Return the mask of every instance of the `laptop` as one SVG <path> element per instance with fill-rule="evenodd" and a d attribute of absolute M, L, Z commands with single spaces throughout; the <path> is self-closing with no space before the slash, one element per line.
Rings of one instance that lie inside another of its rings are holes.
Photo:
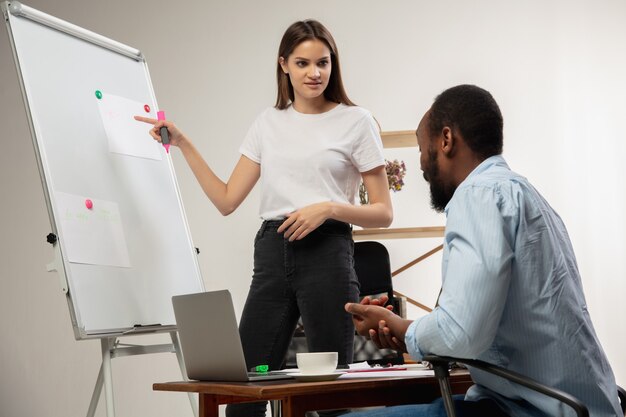
<path fill-rule="evenodd" d="M 231 295 L 228 290 L 173 296 L 172 300 L 186 372 L 190 379 L 208 381 L 259 381 L 275 379 L 287 379 L 294 378 L 283 371 L 267 372 L 263 373 L 255 372 L 249 372 L 246 365 Z"/>

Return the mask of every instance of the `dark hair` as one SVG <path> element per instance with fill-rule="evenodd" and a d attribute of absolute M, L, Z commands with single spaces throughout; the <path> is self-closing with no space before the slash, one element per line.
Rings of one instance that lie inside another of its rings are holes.
<path fill-rule="evenodd" d="M 460 85 L 448 89 L 437 96 L 431 108 L 428 127 L 430 135 L 438 135 L 445 126 L 458 130 L 466 143 L 472 151 L 484 159 L 502 153 L 503 145 L 503 119 L 498 105 L 490 93 L 482 88 L 472 85 Z"/>
<path fill-rule="evenodd" d="M 342 83 L 338 52 L 334 39 L 328 30 L 319 22 L 311 19 L 310 19 L 293 23 L 285 32 L 279 46 L 278 57 L 287 60 L 297 46 L 301 43 L 308 40 L 320 40 L 329 48 L 331 55 L 331 72 L 329 82 L 324 92 L 324 96 L 327 100 L 348 105 L 354 105 L 354 103 L 348 98 Z M 275 107 L 279 109 L 286 109 L 294 99 L 294 92 L 288 75 L 284 73 L 279 62 L 277 62 L 277 77 L 278 89 Z"/>

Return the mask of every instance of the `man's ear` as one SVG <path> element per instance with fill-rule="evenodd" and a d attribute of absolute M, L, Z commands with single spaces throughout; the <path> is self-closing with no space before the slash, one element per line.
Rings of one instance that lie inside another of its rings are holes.
<path fill-rule="evenodd" d="M 444 155 L 451 156 L 455 149 L 456 145 L 456 138 L 451 128 L 445 125 L 442 130 L 442 136 L 441 149 Z"/>
<path fill-rule="evenodd" d="M 288 69 L 286 61 L 283 57 L 279 57 L 278 61 L 282 69 L 285 74 L 288 74 Z"/>

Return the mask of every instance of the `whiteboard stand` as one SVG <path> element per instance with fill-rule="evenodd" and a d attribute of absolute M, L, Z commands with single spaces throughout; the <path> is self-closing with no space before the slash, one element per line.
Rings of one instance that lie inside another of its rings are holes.
<path fill-rule="evenodd" d="M 107 417 L 114 417 L 113 381 L 111 363 L 112 358 L 135 355 L 157 353 L 172 352 L 176 353 L 177 358 L 184 380 L 188 380 L 185 370 L 177 335 L 176 331 L 169 332 L 173 344 L 145 345 L 138 345 L 124 344 L 116 337 L 105 337 L 101 338 L 102 362 L 96 382 L 87 415 L 87 417 L 93 417 L 95 412 L 104 386 L 104 388 Z M 193 393 L 189 392 L 188 395 L 194 416 L 198 417 L 198 403 L 196 397 Z"/>
<path fill-rule="evenodd" d="M 113 358 L 135 355 L 172 352 L 176 354 L 177 360 L 183 379 L 188 380 L 176 330 L 169 330 L 172 344 L 144 345 L 122 344 L 117 336 L 105 336 L 100 338 L 101 343 L 102 361 L 86 417 L 94 417 L 96 409 L 104 387 L 107 417 L 114 417 L 113 380 L 111 362 Z M 68 287 L 61 252 L 55 235 L 51 233 L 46 239 L 53 245 L 55 256 L 54 260 L 46 265 L 47 272 L 59 272 L 61 289 L 67 297 L 70 308 L 72 304 L 69 300 Z M 198 401 L 194 393 L 189 392 L 188 395 L 194 417 L 198 417 Z M 151 330 L 144 329 L 140 334 L 163 332 L 161 328 L 170 329 L 172 326 L 159 326 Z M 128 330 L 125 335 L 138 335 L 136 331 Z"/>
<path fill-rule="evenodd" d="M 7 28 L 52 229 L 47 239 L 53 246 L 54 258 L 46 270 L 59 272 L 60 285 L 68 304 L 76 340 L 101 339 L 102 362 L 87 416 L 93 416 L 104 387 L 108 417 L 114 417 L 111 360 L 115 357 L 175 351 L 183 378 L 187 379 L 177 336 L 171 296 L 205 291 L 204 286 L 171 159 L 152 139 L 144 128 L 139 132 L 136 124 L 115 125 L 116 121 L 131 120 L 134 114 L 152 114 L 159 109 L 145 58 L 141 51 L 15 1 L 0 1 L 0 9 Z M 169 332 L 173 344 L 136 346 L 121 344 L 118 339 L 125 336 Z M 126 145 L 133 142 L 141 147 L 139 154 L 126 147 L 116 148 L 113 132 L 120 131 Z M 121 248 L 122 257 L 112 256 L 98 257 L 103 248 Z M 190 398 L 194 415 L 198 416 L 198 405 L 191 393 Z M 82 245 L 91 245 L 87 258 L 81 257 Z M 90 213 L 92 202 L 99 209 Z"/>

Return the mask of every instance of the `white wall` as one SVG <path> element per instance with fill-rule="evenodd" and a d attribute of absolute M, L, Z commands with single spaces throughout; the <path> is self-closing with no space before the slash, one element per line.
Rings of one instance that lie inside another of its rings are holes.
<path fill-rule="evenodd" d="M 625 212 L 624 181 L 625 135 L 621 126 L 626 118 L 626 54 L 626 3 L 618 0 L 586 1 L 426 1 L 320 0 L 315 3 L 289 0 L 248 2 L 240 0 L 172 4 L 164 1 L 31 0 L 28 5 L 142 50 L 146 54 L 160 106 L 190 135 L 217 173 L 227 178 L 238 156 L 237 149 L 255 114 L 275 101 L 275 55 L 282 32 L 293 21 L 310 17 L 319 19 L 331 29 L 340 47 L 345 82 L 351 98 L 374 113 L 384 130 L 413 130 L 436 94 L 457 83 L 475 83 L 491 91 L 501 106 L 505 120 L 505 156 L 513 169 L 527 176 L 561 214 L 569 229 L 577 253 L 590 310 L 598 333 L 621 384 L 626 386 L 626 358 L 622 355 L 624 304 L 619 300 L 626 291 L 624 259 Z M 1 234 L 0 327 L 3 332 L 0 353 L 0 415 L 15 417 L 42 415 L 54 417 L 85 414 L 100 362 L 100 349 L 98 341 L 74 342 L 65 300 L 59 289 L 57 276 L 44 271 L 53 254 L 44 239 L 50 228 L 6 31 L 0 29 L 0 121 L 2 128 L 0 155 Z M 207 289 L 231 288 L 238 310 L 243 305 L 251 273 L 252 239 L 258 226 L 256 190 L 235 214 L 223 219 L 204 196 L 176 149 L 173 157 L 194 241 L 201 250 L 200 261 Z M 118 415 L 191 416 L 185 395 L 150 391 L 152 382 L 180 379 L 173 354 L 114 359 L 115 397 Z M 388 150 L 388 157 L 405 159 L 410 170 L 405 190 L 393 195 L 396 211 L 395 226 L 443 225 L 445 219 L 429 210 L 427 186 L 420 176 L 417 149 Z M 396 278 L 396 288 L 432 306 L 438 289 L 440 258 L 436 257 Z M 396 268 L 434 246 L 436 242 L 387 241 Z M 162 336 L 142 336 L 137 342 L 160 343 L 168 339 Z M 105 416 L 103 405 L 96 416 Z"/>

